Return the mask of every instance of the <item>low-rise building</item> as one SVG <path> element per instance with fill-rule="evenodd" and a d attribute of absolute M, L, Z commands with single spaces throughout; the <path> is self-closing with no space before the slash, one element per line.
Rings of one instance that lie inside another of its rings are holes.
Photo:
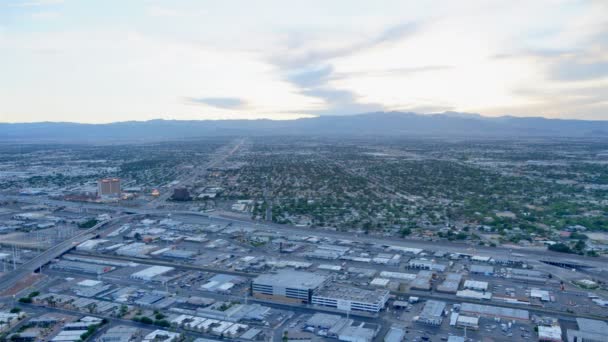
<path fill-rule="evenodd" d="M 538 330 L 539 342 L 562 342 L 562 328 L 558 325 L 549 326 L 545 326 L 541 325 L 542 326 L 538 326 Z"/>
<path fill-rule="evenodd" d="M 353 287 L 339 286 L 326 286 L 315 293 L 312 297 L 312 304 L 330 307 L 345 311 L 362 311 L 376 313 L 383 309 L 389 297 L 389 290 L 367 290 Z"/>
<path fill-rule="evenodd" d="M 312 300 L 313 291 L 323 286 L 327 281 L 327 277 L 315 273 L 287 270 L 282 270 L 276 273 L 263 274 L 254 279 L 252 283 L 251 290 L 253 296 L 257 298 L 274 300 L 286 302 L 301 303 L 310 303 Z"/>
<path fill-rule="evenodd" d="M 446 306 L 445 302 L 433 300 L 428 300 L 425 304 L 419 316 L 418 317 L 417 321 L 421 323 L 440 326 L 443 321 L 444 310 Z"/>

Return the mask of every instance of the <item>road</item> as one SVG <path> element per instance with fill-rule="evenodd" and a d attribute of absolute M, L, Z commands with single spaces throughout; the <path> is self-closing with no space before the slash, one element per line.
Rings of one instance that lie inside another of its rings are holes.
<path fill-rule="evenodd" d="M 396 296 L 402 296 L 413 295 L 425 299 L 432 299 L 443 300 L 452 303 L 470 303 L 488 305 L 500 307 L 528 310 L 533 313 L 548 315 L 558 315 L 572 318 L 577 317 L 581 317 L 593 319 L 606 319 L 606 317 L 601 317 L 579 313 L 570 313 L 563 311 L 559 311 L 547 308 L 514 304 L 504 302 L 500 302 L 458 297 L 456 295 L 436 292 L 432 293 L 418 291 L 408 292 L 409 293 L 395 292 L 391 293 Z M 252 272 L 248 273 L 205 267 L 155 259 L 144 259 L 132 257 L 111 255 L 105 255 L 93 252 L 83 252 L 77 251 L 72 254 L 86 256 L 93 256 L 109 260 L 128 261 L 141 264 L 170 266 L 178 268 L 199 271 L 204 271 L 218 273 L 232 274 L 250 278 L 256 277 L 258 273 Z M 273 302 L 256 299 L 249 297 L 249 301 L 258 302 L 265 305 L 274 304 L 285 309 L 293 310 L 294 308 L 319 310 L 318 307 L 308 305 L 288 304 L 278 304 Z M 213 294 L 220 297 L 218 299 L 230 300 L 234 299 L 239 300 L 244 298 L 225 295 Z M 319 308 L 323 311 L 327 311 L 337 313 L 341 313 L 329 308 Z"/>
<path fill-rule="evenodd" d="M 256 229 L 274 232 L 280 232 L 284 234 L 312 235 L 334 239 L 341 239 L 366 243 L 415 248 L 419 248 L 432 253 L 438 251 L 449 253 L 456 253 L 475 254 L 489 256 L 496 258 L 502 258 L 519 259 L 538 268 L 549 269 L 561 276 L 573 275 L 580 277 L 577 273 L 554 266 L 544 264 L 539 260 L 561 260 L 597 268 L 606 268 L 608 264 L 608 257 L 597 257 L 593 258 L 571 254 L 566 254 L 549 251 L 545 249 L 537 249 L 527 248 L 515 249 L 503 247 L 493 247 L 473 246 L 463 243 L 444 241 L 433 241 L 384 237 L 372 235 L 356 235 L 350 232 L 343 232 L 306 228 L 270 223 L 262 223 L 249 219 L 229 218 L 212 214 L 204 215 L 226 223 L 238 223 L 256 226 Z M 190 212 L 179 212 L 174 214 L 199 215 L 203 214 Z"/>
<path fill-rule="evenodd" d="M 126 215 L 113 218 L 109 220 L 101 222 L 90 228 L 48 249 L 20 266 L 15 270 L 5 274 L 0 279 L 0 293 L 9 289 L 15 285 L 19 281 L 26 278 L 30 274 L 34 272 L 44 265 L 48 263 L 52 260 L 60 256 L 77 245 L 94 237 L 98 234 L 98 230 L 105 226 L 111 227 L 113 223 L 116 223 L 127 218 L 132 218 L 132 215 Z"/>
<path fill-rule="evenodd" d="M 176 215 L 184 217 L 183 222 L 191 221 L 196 223 L 199 218 L 212 219 L 224 224 L 237 223 L 250 226 L 254 225 L 256 229 L 287 234 L 312 235 L 334 239 L 341 239 L 383 245 L 393 245 L 405 247 L 419 248 L 429 252 L 441 251 L 451 253 L 461 253 L 485 255 L 500 258 L 520 259 L 542 270 L 548 271 L 558 278 L 565 280 L 584 277 L 580 272 L 575 272 L 554 266 L 544 264 L 539 260 L 560 260 L 577 263 L 599 269 L 605 269 L 608 264 L 608 257 L 597 257 L 593 258 L 571 254 L 566 254 L 549 251 L 545 249 L 473 246 L 463 243 L 444 241 L 433 241 L 385 237 L 374 235 L 358 235 L 348 232 L 333 231 L 255 221 L 251 219 L 242 219 L 231 217 L 226 217 L 219 214 L 171 210 L 160 210 L 152 208 L 128 208 L 92 203 L 80 203 L 47 199 L 42 197 L 2 196 L 1 200 L 11 200 L 29 203 L 71 207 L 83 207 L 93 209 L 103 209 L 118 212 L 130 212 L 139 214 Z M 592 276 L 608 281 L 605 276 L 597 273 Z"/>
<path fill-rule="evenodd" d="M 146 204 L 146 208 L 155 208 L 162 205 L 173 195 L 173 191 L 177 188 L 191 186 L 198 180 L 204 177 L 210 168 L 216 167 L 227 160 L 231 156 L 235 154 L 239 150 L 246 140 L 242 138 L 231 142 L 230 144 L 223 146 L 211 155 L 211 159 L 207 163 L 200 167 L 194 168 L 192 173 L 188 174 L 185 178 L 180 179 L 178 183 L 164 190 L 159 197 Z"/>

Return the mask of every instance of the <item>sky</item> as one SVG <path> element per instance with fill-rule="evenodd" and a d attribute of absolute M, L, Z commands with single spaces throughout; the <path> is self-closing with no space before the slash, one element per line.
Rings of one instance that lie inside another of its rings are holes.
<path fill-rule="evenodd" d="M 429 114 L 450 111 L 477 113 L 489 116 L 505 115 L 608 120 L 608 0 L 573 0 L 393 1 L 321 0 L 291 1 L 173 0 L 0 0 L 0 122 L 64 121 L 94 123 L 158 119 L 288 119 L 324 115 L 344 115 L 382 111 L 405 111 Z"/>

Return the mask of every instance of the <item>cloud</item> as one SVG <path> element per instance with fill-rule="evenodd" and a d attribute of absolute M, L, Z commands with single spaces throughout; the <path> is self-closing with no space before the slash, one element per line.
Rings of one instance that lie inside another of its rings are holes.
<path fill-rule="evenodd" d="M 32 1 L 23 1 L 15 2 L 10 4 L 11 7 L 37 7 L 53 5 L 62 4 L 66 1 L 63 0 L 36 0 Z"/>
<path fill-rule="evenodd" d="M 39 12 L 34 12 L 29 16 L 33 19 L 45 20 L 58 18 L 62 15 L 61 14 L 60 12 L 52 11 L 43 11 Z"/>
<path fill-rule="evenodd" d="M 152 17 L 177 18 L 194 18 L 202 16 L 207 14 L 206 10 L 195 8 L 186 9 L 180 8 L 175 8 L 156 5 L 152 5 L 146 8 L 146 14 Z"/>
<path fill-rule="evenodd" d="M 301 87 L 307 88 L 322 85 L 326 83 L 329 77 L 332 73 L 333 69 L 330 65 L 323 65 L 325 66 L 316 67 L 308 70 L 302 71 L 297 71 L 287 77 L 289 81 Z"/>
<path fill-rule="evenodd" d="M 247 102 L 243 99 L 230 97 L 209 97 L 207 98 L 187 98 L 187 101 L 191 103 L 195 103 L 208 105 L 214 107 L 225 109 L 242 109 L 246 107 Z"/>
<path fill-rule="evenodd" d="M 336 89 L 329 83 L 333 80 L 348 76 L 335 72 L 332 62 L 337 58 L 350 55 L 399 40 L 415 33 L 419 26 L 411 22 L 405 22 L 390 27 L 374 34 L 343 43 L 331 43 L 338 39 L 328 37 L 329 45 L 318 44 L 318 38 L 294 34 L 288 35 L 284 43 L 288 49 L 272 56 L 270 61 L 279 67 L 281 71 L 287 75 L 284 79 L 300 88 L 302 94 L 322 99 L 326 108 L 312 111 L 312 113 L 323 115 L 340 115 L 385 110 L 384 106 L 378 103 L 365 103 L 351 91 L 343 89 Z M 428 66 L 421 68 L 406 68 L 382 71 L 386 74 L 398 74 L 421 72 L 437 68 L 442 68 L 446 66 Z M 368 71 L 360 71 L 364 73 Z"/>
<path fill-rule="evenodd" d="M 557 80 L 564 81 L 569 81 L 588 80 L 608 77 L 608 58 L 606 61 L 598 62 L 581 62 L 576 60 L 570 61 L 564 61 L 555 66 L 552 71 L 552 77 Z"/>
<path fill-rule="evenodd" d="M 327 87 L 325 88 L 318 88 L 302 91 L 306 95 L 321 98 L 326 105 L 326 108 L 312 111 L 312 113 L 319 115 L 346 115 L 370 112 L 382 111 L 386 109 L 383 105 L 375 103 L 363 103 L 359 101 L 354 93 L 346 90 L 338 90 Z"/>
<path fill-rule="evenodd" d="M 368 1 L 354 6 L 347 0 L 326 2 L 319 0 L 297 3 L 276 0 L 272 3 L 255 4 L 246 2 L 235 7 L 231 2 L 219 2 L 212 6 L 190 1 L 170 3 L 153 0 L 129 2 L 110 0 L 82 7 L 78 1 L 67 1 L 59 7 L 65 20 L 52 21 L 53 25 L 26 19 L 52 17 L 50 5 L 64 3 L 56 0 L 11 0 L 3 2 L 0 16 L 0 85 L 0 120 L 75 120 L 148 119 L 158 117 L 185 118 L 222 118 L 291 117 L 295 114 L 349 114 L 367 111 L 411 110 L 429 112 L 448 110 L 496 114 L 559 115 L 559 111 L 583 118 L 586 111 L 595 117 L 606 108 L 605 91 L 607 87 L 608 1 L 552 0 L 524 1 L 500 0 L 489 2 L 444 2 L 441 7 L 420 6 L 414 1 L 388 0 L 380 5 Z"/>

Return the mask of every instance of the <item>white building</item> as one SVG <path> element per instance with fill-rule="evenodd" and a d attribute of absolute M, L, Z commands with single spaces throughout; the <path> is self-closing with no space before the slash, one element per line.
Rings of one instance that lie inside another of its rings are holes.
<path fill-rule="evenodd" d="M 327 281 L 326 277 L 315 273 L 287 270 L 282 270 L 275 274 L 263 274 L 254 279 L 252 285 L 252 295 L 257 298 L 277 300 L 286 302 L 303 303 L 310 303 L 313 291 L 321 287 Z"/>
<path fill-rule="evenodd" d="M 312 297 L 312 303 L 318 305 L 331 307 L 344 311 L 363 311 L 377 313 L 383 309 L 389 297 L 389 290 L 368 290 L 351 287 L 339 286 L 329 286 L 318 291 Z"/>
<path fill-rule="evenodd" d="M 145 281 L 150 281 L 154 278 L 158 276 L 162 275 L 173 270 L 173 267 L 155 265 L 147 268 L 138 272 L 133 273 L 130 277 L 134 279 Z"/>

